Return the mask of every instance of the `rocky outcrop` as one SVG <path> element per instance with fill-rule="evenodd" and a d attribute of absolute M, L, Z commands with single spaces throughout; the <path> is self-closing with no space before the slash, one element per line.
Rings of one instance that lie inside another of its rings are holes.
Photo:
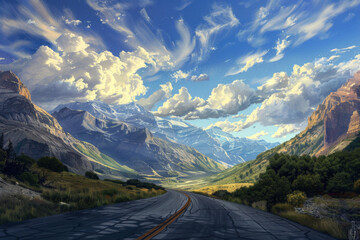
<path fill-rule="evenodd" d="M 23 96 L 30 101 L 31 101 L 31 96 L 29 91 L 20 80 L 13 72 L 9 71 L 4 71 L 6 72 L 0 72 L 0 89 L 4 89 L 4 90 L 19 94 Z"/>

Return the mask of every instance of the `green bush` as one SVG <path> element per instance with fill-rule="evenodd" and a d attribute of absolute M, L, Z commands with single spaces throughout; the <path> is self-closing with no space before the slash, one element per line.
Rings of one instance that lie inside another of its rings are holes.
<path fill-rule="evenodd" d="M 43 157 L 38 160 L 37 164 L 39 167 L 47 169 L 52 171 L 57 172 L 67 171 L 67 167 L 63 165 L 63 164 L 61 161 L 54 157 Z"/>
<path fill-rule="evenodd" d="M 226 190 L 219 190 L 215 192 L 212 194 L 212 195 L 216 197 L 222 198 L 232 195 Z"/>
<path fill-rule="evenodd" d="M 99 178 L 97 174 L 95 172 L 91 171 L 87 171 L 85 174 L 85 178 L 86 177 L 90 179 L 99 180 Z"/>
<path fill-rule="evenodd" d="M 22 154 L 21 155 L 16 157 L 16 161 L 23 163 L 25 166 L 25 167 L 29 168 L 30 167 L 35 163 L 37 163 L 35 162 L 37 161 L 32 158 L 26 155 Z"/>
<path fill-rule="evenodd" d="M 25 172 L 20 175 L 21 180 L 33 186 L 36 186 L 37 185 L 39 181 L 38 176 L 30 172 Z"/>
<path fill-rule="evenodd" d="M 296 207 L 301 207 L 303 205 L 307 198 L 305 193 L 300 191 L 295 191 L 292 193 L 287 195 L 287 202 L 293 206 Z"/>
<path fill-rule="evenodd" d="M 324 184 L 321 181 L 320 175 L 318 174 L 308 174 L 306 175 L 300 175 L 293 181 L 292 186 L 293 190 L 298 190 L 306 193 L 306 195 L 310 196 L 314 196 L 314 195 L 322 192 L 324 188 Z"/>
<path fill-rule="evenodd" d="M 119 193 L 119 191 L 115 189 L 105 189 L 107 190 L 103 190 L 103 195 L 112 197 L 117 194 Z"/>
<path fill-rule="evenodd" d="M 329 180 L 327 188 L 327 191 L 331 193 L 337 193 L 349 191 L 352 189 L 353 185 L 350 174 L 345 172 L 341 172 L 337 173 Z"/>
<path fill-rule="evenodd" d="M 354 191 L 358 193 L 360 193 L 360 180 L 359 178 L 356 182 L 355 180 L 354 187 Z"/>

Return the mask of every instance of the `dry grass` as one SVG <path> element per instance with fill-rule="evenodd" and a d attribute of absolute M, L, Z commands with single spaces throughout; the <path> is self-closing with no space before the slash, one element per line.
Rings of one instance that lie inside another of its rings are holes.
<path fill-rule="evenodd" d="M 196 192 L 200 192 L 204 193 L 208 195 L 212 195 L 215 192 L 219 190 L 225 190 L 229 192 L 233 192 L 242 187 L 246 187 L 254 185 L 251 183 L 231 183 L 233 184 L 228 184 L 209 186 L 193 190 Z"/>

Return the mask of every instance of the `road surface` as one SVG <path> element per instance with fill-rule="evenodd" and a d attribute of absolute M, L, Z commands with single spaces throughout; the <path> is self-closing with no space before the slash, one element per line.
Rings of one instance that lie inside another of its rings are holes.
<path fill-rule="evenodd" d="M 166 194 L 152 198 L 116 204 L 94 209 L 84 210 L 10 224 L 0 226 L 0 239 L 82 239 L 135 239 L 143 235 L 151 229 L 167 220 L 184 206 L 188 200 L 187 196 L 180 192 L 169 190 Z M 333 238 L 277 216 L 242 205 L 215 199 L 192 193 L 187 193 L 191 200 L 190 204 L 183 214 L 169 225 L 152 239 L 259 239 L 263 240 L 272 239 L 309 239 L 313 240 L 322 239 L 333 239 Z"/>

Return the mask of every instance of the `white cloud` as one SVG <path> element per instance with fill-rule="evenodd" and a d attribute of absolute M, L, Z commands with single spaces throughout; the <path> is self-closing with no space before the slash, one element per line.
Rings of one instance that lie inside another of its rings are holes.
<path fill-rule="evenodd" d="M 7 60 L 5 58 L 1 57 L 0 56 L 0 61 Z"/>
<path fill-rule="evenodd" d="M 348 14 L 344 20 L 342 21 L 347 22 L 349 21 L 355 17 L 355 14 L 353 13 L 348 13 Z"/>
<path fill-rule="evenodd" d="M 162 106 L 158 108 L 156 112 L 153 113 L 157 116 L 183 116 L 190 112 L 195 110 L 198 107 L 204 104 L 205 102 L 204 100 L 198 97 L 192 98 L 188 91 L 188 89 L 184 87 L 183 87 L 179 89 L 179 93 L 173 96 L 164 102 Z"/>
<path fill-rule="evenodd" d="M 236 114 L 240 111 L 247 108 L 253 103 L 260 101 L 255 95 L 255 91 L 242 81 L 240 80 L 236 80 L 231 83 L 227 84 L 220 84 L 213 89 L 205 104 L 190 112 L 185 116 L 185 119 L 199 119 L 216 118 Z"/>
<path fill-rule="evenodd" d="M 179 70 L 175 72 L 170 76 L 174 79 L 175 79 L 176 83 L 177 82 L 183 79 L 187 79 L 189 77 L 189 73 L 186 73 L 181 70 Z"/>
<path fill-rule="evenodd" d="M 203 73 L 199 75 L 194 75 L 190 77 L 191 81 L 196 82 L 204 81 L 209 80 L 209 76 L 206 74 Z"/>
<path fill-rule="evenodd" d="M 12 69 L 29 88 L 36 103 L 48 109 L 60 103 L 65 103 L 71 101 L 81 101 L 98 99 L 110 103 L 125 104 L 136 100 L 137 97 L 145 94 L 147 90 L 140 75 L 137 72 L 142 69 L 158 64 L 155 59 L 157 57 L 140 47 L 132 52 L 128 52 L 122 51 L 119 56 L 115 56 L 110 52 L 106 51 L 98 53 L 89 48 L 84 48 L 83 39 L 79 36 L 71 34 L 65 34 L 55 41 L 64 52 L 57 52 L 46 46 L 42 46 L 29 58 L 24 58 L 7 65 L 0 65 L 1 70 Z M 59 41 L 64 38 L 69 41 Z"/>
<path fill-rule="evenodd" d="M 265 130 L 263 130 L 259 132 L 254 134 L 255 135 L 247 136 L 246 138 L 253 140 L 258 140 L 260 137 L 268 135 L 270 133 L 263 131 Z"/>
<path fill-rule="evenodd" d="M 303 124 L 314 110 L 330 93 L 335 91 L 360 69 L 360 54 L 348 61 L 340 63 L 336 65 L 324 58 L 319 59 L 311 63 L 307 63 L 302 66 L 294 65 L 292 73 L 290 76 L 283 72 L 275 73 L 272 78 L 262 85 L 254 95 L 259 97 L 260 106 L 253 110 L 247 117 L 245 121 L 230 122 L 226 121 L 218 122 L 212 125 L 221 127 L 230 131 L 240 131 L 257 123 L 267 126 L 275 125 L 280 127 L 274 137 L 280 137 L 291 132 L 299 130 L 303 127 Z M 266 100 L 261 102 L 262 98 Z"/>
<path fill-rule="evenodd" d="M 222 129 L 223 131 L 228 132 L 237 132 L 242 130 L 243 129 L 243 125 L 242 121 L 234 122 L 233 123 L 227 120 L 223 121 L 219 121 L 213 124 L 210 124 L 205 130 L 215 127 L 218 127 Z"/>
<path fill-rule="evenodd" d="M 161 29 L 154 29 L 153 27 L 149 27 L 148 20 L 152 19 L 145 17 L 145 9 L 136 3 L 134 2 L 121 3 L 113 2 L 106 2 L 99 0 L 87 0 L 87 4 L 97 12 L 102 23 L 109 25 L 114 30 L 126 37 L 124 42 L 131 47 L 136 48 L 140 46 L 148 52 L 156 53 L 158 64 L 149 69 L 148 75 L 152 75 L 161 70 L 169 70 L 181 67 L 184 62 L 188 60 L 196 45 L 196 40 L 195 36 L 192 36 L 189 29 L 183 19 L 179 19 L 174 22 L 175 27 L 179 36 L 178 39 L 172 39 L 175 45 L 167 46 L 164 42 Z M 131 10 L 138 10 L 139 16 L 135 14 L 127 14 Z"/>
<path fill-rule="evenodd" d="M 150 23 L 151 21 L 151 20 L 145 8 L 142 8 L 140 11 L 140 13 L 145 20 Z"/>
<path fill-rule="evenodd" d="M 65 24 L 70 25 L 77 26 L 83 22 L 80 20 L 75 19 L 71 20 L 64 17 L 63 17 Z"/>
<path fill-rule="evenodd" d="M 305 121 L 301 124 L 287 124 L 279 125 L 277 131 L 271 136 L 274 138 L 280 138 L 284 137 L 289 134 L 297 132 L 303 129 L 306 125 L 306 121 Z"/>
<path fill-rule="evenodd" d="M 338 53 L 343 53 L 353 49 L 357 47 L 356 45 L 352 45 L 352 46 L 341 48 L 335 48 L 330 50 L 330 52 L 334 52 L 340 54 Z"/>
<path fill-rule="evenodd" d="M 225 30 L 230 29 L 236 26 L 240 23 L 234 14 L 231 7 L 214 4 L 212 7 L 212 12 L 208 15 L 204 17 L 205 23 L 201 25 L 196 28 L 196 35 L 199 39 L 201 46 L 200 59 L 209 52 L 210 48 L 213 47 L 213 43 L 217 35 Z"/>
<path fill-rule="evenodd" d="M 253 67 L 254 65 L 258 63 L 262 63 L 264 60 L 263 61 L 263 56 L 267 54 L 268 51 L 263 51 L 261 52 L 251 53 L 240 58 L 237 61 L 238 66 L 232 68 L 227 72 L 226 76 L 229 76 L 238 74 L 242 72 L 246 72 L 249 68 Z"/>
<path fill-rule="evenodd" d="M 160 89 L 156 91 L 147 98 L 143 98 L 138 100 L 137 103 L 141 105 L 146 109 L 150 111 L 155 105 L 157 103 L 161 101 L 166 98 L 169 98 L 173 89 L 172 84 L 169 82 L 165 83 L 167 84 L 161 84 L 160 86 L 161 88 Z"/>
<path fill-rule="evenodd" d="M 281 60 L 284 56 L 283 51 L 289 46 L 290 42 L 289 40 L 286 40 L 290 37 L 288 36 L 286 37 L 280 41 L 280 39 L 277 40 L 277 44 L 274 48 L 276 51 L 276 55 L 268 61 L 272 62 L 275 62 Z"/>
<path fill-rule="evenodd" d="M 63 51 L 67 53 L 78 52 L 84 50 L 90 46 L 85 42 L 81 36 L 76 36 L 75 34 L 71 33 L 64 33 L 55 41 L 60 51 Z"/>
<path fill-rule="evenodd" d="M 340 55 L 333 55 L 329 57 L 328 60 L 329 61 L 335 60 L 336 59 L 340 57 Z"/>

